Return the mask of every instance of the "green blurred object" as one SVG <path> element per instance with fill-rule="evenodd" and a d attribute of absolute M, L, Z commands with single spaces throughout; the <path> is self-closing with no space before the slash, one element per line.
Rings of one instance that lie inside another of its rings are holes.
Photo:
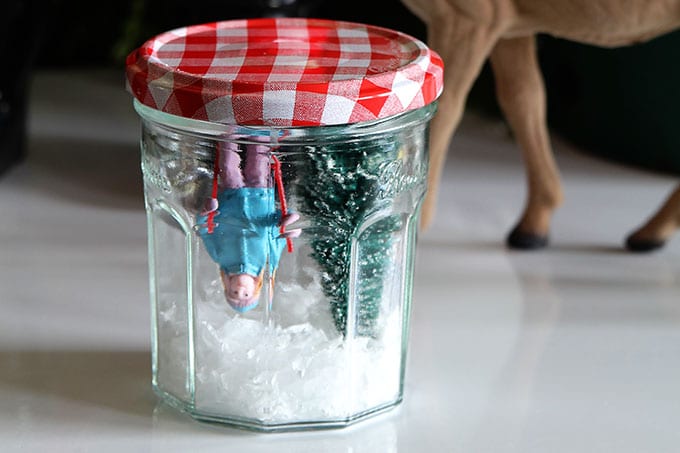
<path fill-rule="evenodd" d="M 680 32 L 675 32 L 642 44 L 608 49 L 595 47 L 545 36 L 539 37 L 539 56 L 545 80 L 548 100 L 548 122 L 551 129 L 586 151 L 610 160 L 665 173 L 680 174 L 680 74 Z"/>
<path fill-rule="evenodd" d="M 384 139 L 380 140 L 365 140 L 306 149 L 298 185 L 301 213 L 312 220 L 312 255 L 322 270 L 322 287 L 331 304 L 331 311 L 336 327 L 344 336 L 347 332 L 347 319 L 351 297 L 350 286 L 353 242 L 361 243 L 361 251 L 358 256 L 358 286 L 356 290 L 356 333 L 362 336 L 375 336 L 384 282 L 392 257 L 389 252 L 392 247 L 393 234 L 402 228 L 402 219 L 398 216 L 387 216 L 375 222 L 360 233 L 360 229 L 370 217 L 391 201 L 378 201 L 384 188 L 398 183 L 382 177 L 380 169 L 397 157 L 399 145 L 395 140 Z"/>

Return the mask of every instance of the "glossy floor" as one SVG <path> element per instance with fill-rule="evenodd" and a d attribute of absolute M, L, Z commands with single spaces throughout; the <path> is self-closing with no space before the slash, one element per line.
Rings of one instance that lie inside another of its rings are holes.
<path fill-rule="evenodd" d="M 398 409 L 345 430 L 265 435 L 199 423 L 156 401 L 150 387 L 149 314 L 147 298 L 146 235 L 137 147 L 139 127 L 120 74 L 104 72 L 62 73 L 39 73 L 34 83 L 28 160 L 0 179 L 0 440 L 3 451 L 118 451 L 367 452 L 677 452 L 680 445 L 680 241 L 673 239 L 662 252 L 634 256 L 621 250 L 622 238 L 656 208 L 674 185 L 675 179 L 598 161 L 555 139 L 565 185 L 566 203 L 555 216 L 550 249 L 529 253 L 509 251 L 502 242 L 523 206 L 524 186 L 520 156 L 502 123 L 468 114 L 452 146 L 435 225 L 420 236 L 405 401 Z"/>

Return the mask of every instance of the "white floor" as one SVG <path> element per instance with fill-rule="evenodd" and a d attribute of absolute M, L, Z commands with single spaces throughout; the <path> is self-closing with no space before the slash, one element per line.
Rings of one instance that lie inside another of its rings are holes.
<path fill-rule="evenodd" d="M 550 249 L 530 253 L 506 250 L 503 239 L 518 217 L 525 193 L 520 156 L 502 123 L 467 115 L 451 149 L 436 223 L 420 237 L 405 401 L 399 409 L 341 431 L 261 435 L 199 423 L 158 402 L 151 392 L 145 222 L 137 151 L 138 123 L 120 73 L 93 71 L 72 73 L 42 72 L 35 79 L 31 109 L 29 157 L 0 181 L 0 451 L 80 452 L 193 451 L 392 453 L 401 452 L 680 452 L 680 240 L 673 239 L 661 252 L 639 256 L 622 251 L 621 240 L 659 205 L 675 183 L 674 179 L 589 158 L 558 139 L 554 140 L 565 185 L 566 201 L 555 217 Z"/>

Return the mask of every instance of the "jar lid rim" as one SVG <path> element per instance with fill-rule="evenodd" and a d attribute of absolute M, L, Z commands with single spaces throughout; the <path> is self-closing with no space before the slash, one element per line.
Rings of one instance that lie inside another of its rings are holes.
<path fill-rule="evenodd" d="M 427 105 L 439 97 L 443 84 L 443 64 L 441 58 L 418 39 L 401 32 L 381 27 L 351 22 L 309 18 L 260 18 L 223 21 L 178 28 L 153 37 L 129 55 L 126 63 L 127 87 L 136 99 L 149 107 L 183 117 L 227 124 L 278 126 L 305 126 L 346 124 L 380 119 Z"/>

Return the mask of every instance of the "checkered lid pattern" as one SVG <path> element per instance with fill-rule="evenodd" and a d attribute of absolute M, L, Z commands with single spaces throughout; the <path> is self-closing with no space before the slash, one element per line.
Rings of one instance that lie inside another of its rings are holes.
<path fill-rule="evenodd" d="M 382 118 L 427 105 L 439 97 L 443 82 L 443 64 L 441 58 L 420 41 L 408 35 L 389 29 L 356 23 L 304 18 L 267 18 L 227 21 L 191 26 L 170 31 L 152 38 L 128 56 L 126 67 L 128 90 L 143 104 L 168 113 L 194 119 L 229 124 L 279 126 L 311 126 L 354 123 Z"/>

